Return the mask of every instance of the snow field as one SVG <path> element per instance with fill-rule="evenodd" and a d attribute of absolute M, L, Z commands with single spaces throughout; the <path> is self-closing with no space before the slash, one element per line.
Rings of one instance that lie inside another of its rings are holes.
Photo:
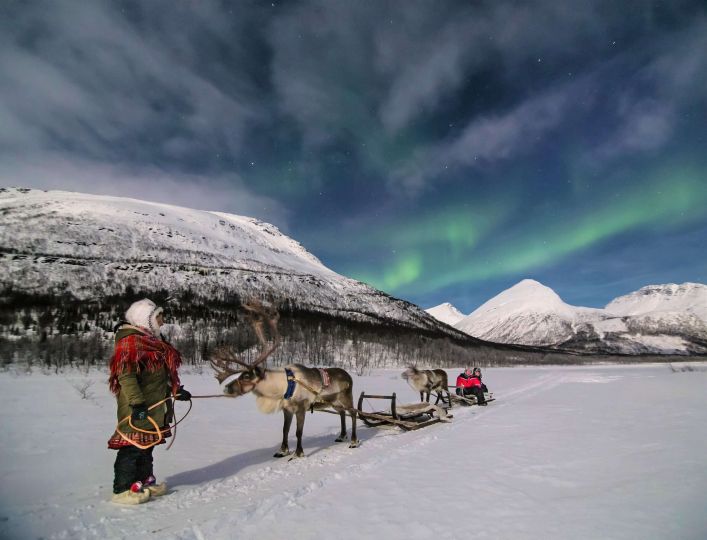
<path fill-rule="evenodd" d="M 0 401 L 5 411 L 0 449 L 0 538 L 130 538 L 149 533 L 155 538 L 199 539 L 204 538 L 358 538 L 381 537 L 411 539 L 456 535 L 460 522 L 471 525 L 464 538 L 525 539 L 535 538 L 700 539 L 707 537 L 707 519 L 703 515 L 707 478 L 704 450 L 707 444 L 707 365 L 695 371 L 674 373 L 665 365 L 487 369 L 484 378 L 498 399 L 487 407 L 454 408 L 454 421 L 407 433 L 358 426 L 362 445 L 357 450 L 334 442 L 340 422 L 334 414 L 307 414 L 303 443 L 307 458 L 289 461 L 271 458 L 281 440 L 282 414 L 267 416 L 257 412 L 253 398 L 195 400 L 192 413 L 178 429 L 176 442 L 168 453 L 163 446 L 155 451 L 156 474 L 170 483 L 171 494 L 138 507 L 124 508 L 109 504 L 114 453 L 104 448 L 115 422 L 113 400 L 105 385 L 106 374 L 27 375 L 0 374 Z M 399 376 L 402 370 L 387 370 L 354 379 L 354 393 L 397 393 L 401 402 L 414 402 L 417 396 Z M 215 394 L 217 382 L 206 374 L 183 375 L 185 386 L 195 394 Z M 93 380 L 84 400 L 76 387 Z M 380 408 L 383 402 L 371 400 L 363 406 Z M 292 427 L 289 446 L 295 446 Z M 457 371 L 447 370 L 452 381 Z"/>

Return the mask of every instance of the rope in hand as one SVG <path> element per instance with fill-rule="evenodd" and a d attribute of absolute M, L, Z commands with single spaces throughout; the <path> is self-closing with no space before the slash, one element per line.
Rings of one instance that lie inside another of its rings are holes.
<path fill-rule="evenodd" d="M 166 451 L 170 449 L 176 438 L 176 431 L 177 425 L 183 421 L 188 415 L 192 408 L 192 399 L 228 397 L 226 394 L 216 394 L 212 395 L 192 396 L 189 402 L 189 408 L 183 416 L 172 424 L 161 430 L 154 419 L 148 415 L 147 419 L 155 429 L 153 430 L 144 430 L 135 426 L 132 422 L 132 414 L 118 421 L 116 428 L 116 433 L 123 439 L 132 445 L 140 449 L 145 450 L 155 446 L 164 440 L 164 434 L 171 431 L 173 434 L 172 439 L 166 448 Z M 159 438 L 154 442 L 144 445 L 130 439 L 124 432 L 120 430 L 120 425 L 127 422 L 131 429 L 137 432 L 156 436 Z M 174 406 L 175 396 L 169 396 L 164 399 L 157 402 L 148 408 L 148 412 L 170 400 L 173 400 L 172 410 L 174 411 Z"/>

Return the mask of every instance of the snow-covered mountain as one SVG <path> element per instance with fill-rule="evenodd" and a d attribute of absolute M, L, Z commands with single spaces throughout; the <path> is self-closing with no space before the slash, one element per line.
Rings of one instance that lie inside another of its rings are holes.
<path fill-rule="evenodd" d="M 686 283 L 682 284 L 649 285 L 627 295 L 618 297 L 606 305 L 605 309 L 610 313 L 621 316 L 627 316 L 656 315 L 660 313 L 669 314 L 676 313 L 693 315 L 703 320 L 707 320 L 707 285 L 695 283 Z"/>
<path fill-rule="evenodd" d="M 636 292 L 615 299 L 602 309 L 571 306 L 567 304 L 551 289 L 533 280 L 526 279 L 494 297 L 455 325 L 459 329 L 475 337 L 492 342 L 551 347 L 577 351 L 617 354 L 659 353 L 707 353 L 707 286 L 693 283 L 647 286 Z"/>
<path fill-rule="evenodd" d="M 577 308 L 564 303 L 554 291 L 534 280 L 527 279 L 522 281 L 491 299 L 454 326 L 459 329 L 476 337 L 481 336 L 491 341 L 531 345 L 556 345 L 573 337 L 577 322 L 592 319 L 598 310 L 587 308 Z"/>
<path fill-rule="evenodd" d="M 210 300 L 274 296 L 286 299 L 298 308 L 360 321 L 378 323 L 387 321 L 395 324 L 454 335 L 454 331 L 443 326 L 417 306 L 391 297 L 363 283 L 344 277 L 330 270 L 296 241 L 284 235 L 274 226 L 252 218 L 217 212 L 203 211 L 133 199 L 56 191 L 43 191 L 20 188 L 0 188 L 0 290 L 59 296 L 66 295 L 83 301 L 123 294 L 129 287 L 136 291 L 166 290 L 173 294 L 185 292 Z"/>
<path fill-rule="evenodd" d="M 448 325 L 453 326 L 463 319 L 466 316 L 450 303 L 447 302 L 428 309 L 425 311 L 438 320 Z"/>

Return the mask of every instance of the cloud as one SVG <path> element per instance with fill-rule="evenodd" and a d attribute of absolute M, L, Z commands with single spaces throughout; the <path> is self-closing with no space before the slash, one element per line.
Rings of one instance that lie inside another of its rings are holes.
<path fill-rule="evenodd" d="M 479 117 L 471 121 L 464 129 L 461 135 L 442 151 L 440 158 L 442 162 L 450 162 L 456 165 L 473 165 L 480 160 L 490 162 L 516 156 L 520 150 L 530 151 L 538 140 L 564 120 L 565 114 L 579 94 L 579 84 L 568 84 L 559 89 L 554 89 L 530 98 L 505 114 Z"/>
<path fill-rule="evenodd" d="M 592 5 L 567 7 L 554 1 L 539 1 L 530 6 L 494 2 L 464 3 L 432 3 L 422 0 L 408 0 L 403 10 L 396 2 L 335 2 L 316 0 L 297 4 L 273 20 L 268 31 L 269 44 L 273 51 L 272 78 L 281 111 L 296 121 L 307 143 L 315 146 L 329 143 L 335 137 L 353 134 L 363 137 L 394 136 L 440 108 L 477 73 L 485 71 L 502 72 L 510 82 L 528 77 L 523 67 L 545 53 L 572 55 L 572 43 L 583 40 L 585 49 L 591 50 L 609 23 L 617 14 L 615 9 L 607 9 L 608 16 Z"/>
<path fill-rule="evenodd" d="M 380 119 L 386 132 L 393 134 L 408 126 L 417 117 L 434 109 L 444 95 L 459 87 L 472 62 L 478 62 L 487 48 L 481 38 L 481 27 L 469 14 L 463 12 L 456 17 L 444 12 L 444 19 L 440 20 L 439 13 L 432 10 L 428 11 L 420 9 L 417 14 L 413 29 L 405 32 L 406 40 L 394 41 L 384 34 L 380 36 L 377 45 L 378 51 L 383 53 L 383 58 L 394 60 L 394 64 L 385 63 L 392 77 L 388 89 L 379 106 Z M 400 62 L 401 57 L 407 61 Z"/>
<path fill-rule="evenodd" d="M 238 18 L 226 17 L 220 3 L 205 1 L 190 5 L 187 11 L 170 2 L 119 4 L 109 2 L 25 4 L 0 20 L 0 169 L 2 184 L 135 197 L 204 209 L 227 211 L 260 217 L 286 228 L 288 213 L 280 203 L 256 193 L 236 173 L 224 172 L 219 160 L 224 156 L 232 162 L 243 154 L 249 130 L 264 119 L 262 100 L 253 82 L 247 51 L 232 39 L 258 15 L 254 9 Z M 232 61 L 236 69 L 226 70 L 223 62 Z M 212 56 L 216 62 L 203 62 Z"/>
<path fill-rule="evenodd" d="M 665 52 L 657 54 L 626 78 L 623 90 L 612 96 L 608 111 L 615 119 L 614 131 L 592 151 L 590 161 L 602 163 L 628 155 L 654 152 L 669 143 L 674 134 L 682 114 L 685 109 L 701 99 L 707 86 L 707 59 L 703 51 L 707 49 L 707 17 L 697 17 L 688 28 L 683 28 L 680 33 L 662 37 L 656 45 Z M 670 43 L 669 47 L 664 46 L 667 39 Z"/>
<path fill-rule="evenodd" d="M 621 123 L 612 138 L 602 149 L 605 155 L 616 155 L 630 152 L 649 151 L 660 147 L 669 139 L 674 127 L 676 112 L 676 107 L 670 102 L 649 98 L 634 102 L 624 101 L 619 107 L 619 115 L 621 119 Z"/>
<path fill-rule="evenodd" d="M 405 39 L 391 40 L 384 35 L 379 38 L 383 44 L 379 46 L 396 67 L 386 96 L 380 107 L 381 120 L 387 131 L 393 134 L 441 107 L 476 74 L 483 73 L 498 75 L 512 83 L 518 78 L 527 78 L 527 65 L 536 62 L 538 57 L 550 53 L 555 57 L 562 56 L 565 49 L 571 54 L 569 45 L 583 39 L 588 50 L 592 48 L 592 39 L 601 34 L 614 14 L 603 15 L 592 5 L 574 5 L 570 8 L 563 3 L 548 1 L 537 1 L 528 6 L 497 2 L 480 2 L 471 6 L 462 4 L 446 10 L 428 2 L 417 4 L 417 25 L 406 29 Z M 552 26 L 553 32 L 545 31 Z"/>
<path fill-rule="evenodd" d="M 482 115 L 473 118 L 456 137 L 418 150 L 417 157 L 392 173 L 391 180 L 393 186 L 401 186 L 411 193 L 417 193 L 425 187 L 427 182 L 449 169 L 464 167 L 479 167 L 529 154 L 558 128 L 567 118 L 569 112 L 584 112 L 593 101 L 592 92 L 594 85 L 592 78 L 588 77 L 548 89 L 542 93 L 529 97 L 510 109 L 502 113 Z"/>
<path fill-rule="evenodd" d="M 377 15 L 384 20 L 391 8 L 383 4 L 375 4 L 375 10 L 362 3 L 350 2 L 311 1 L 298 3 L 272 19 L 265 35 L 272 53 L 270 72 L 276 108 L 299 128 L 305 147 L 319 147 L 341 138 L 365 139 L 376 128 L 374 111 L 378 92 L 378 85 L 371 60 L 372 54 L 372 37 L 381 23 Z"/>
<path fill-rule="evenodd" d="M 673 136 L 681 114 L 701 99 L 707 84 L 707 57 L 702 53 L 707 47 L 707 18 L 698 17 L 678 34 L 669 33 L 652 42 L 647 50 L 631 48 L 573 76 L 571 82 L 556 82 L 519 96 L 503 109 L 472 116 L 459 134 L 415 148 L 412 158 L 392 169 L 389 180 L 392 190 L 402 187 L 408 195 L 417 196 L 435 180 L 452 171 L 486 168 L 496 163 L 509 162 L 531 154 L 578 122 L 594 123 L 599 118 L 602 124 L 597 129 L 603 132 L 597 140 L 576 141 L 584 145 L 584 160 L 594 168 L 603 168 L 622 156 L 656 151 L 668 144 Z M 517 66 L 523 53 L 511 54 L 522 40 L 517 37 L 510 38 L 501 49 L 507 62 Z M 621 81 L 622 91 L 606 93 L 613 81 Z"/>
<path fill-rule="evenodd" d="M 286 229 L 290 212 L 276 200 L 252 193 L 236 175 L 219 175 L 214 177 L 195 174 L 174 173 L 155 167 L 133 167 L 125 165 L 109 165 L 104 163 L 88 161 L 62 155 L 54 155 L 41 162 L 29 163 L 22 161 L 5 160 L 0 167 L 0 185 L 52 190 L 74 191 L 95 194 L 134 198 L 204 210 L 226 212 L 260 218 Z"/>
<path fill-rule="evenodd" d="M 0 84 L 0 116 L 4 121 L 0 126 L 0 142 L 6 151 L 37 152 L 64 149 L 95 159 L 155 160 L 159 159 L 188 161 L 205 151 L 240 153 L 247 124 L 257 118 L 259 109 L 255 90 L 245 83 L 235 87 L 229 79 L 215 81 L 200 66 L 201 59 L 180 54 L 190 48 L 180 43 L 202 29 L 206 39 L 222 28 L 218 10 L 208 11 L 209 3 L 200 3 L 201 10 L 186 23 L 188 15 L 166 5 L 159 18 L 148 17 L 138 9 L 130 16 L 112 3 L 94 1 L 82 6 L 69 2 L 56 2 L 49 5 L 27 5 L 0 24 L 0 69 L 3 74 Z M 163 33 L 161 27 L 150 27 L 152 20 L 173 20 L 180 17 L 185 29 L 173 35 Z M 180 153 L 173 152 L 174 137 L 188 138 L 192 143 L 191 148 L 179 147 Z"/>

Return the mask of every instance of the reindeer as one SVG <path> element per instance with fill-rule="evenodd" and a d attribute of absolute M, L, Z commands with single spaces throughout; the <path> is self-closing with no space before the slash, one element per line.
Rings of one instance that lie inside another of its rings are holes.
<path fill-rule="evenodd" d="M 250 364 L 244 362 L 228 348 L 221 348 L 213 354 L 211 364 L 226 396 L 238 397 L 251 392 L 256 395 L 256 405 L 261 412 L 269 414 L 282 410 L 284 414 L 283 437 L 281 447 L 273 456 L 277 458 L 289 456 L 288 437 L 293 417 L 297 419 L 296 435 L 297 439 L 296 457 L 304 457 L 302 437 L 306 411 L 331 407 L 341 415 L 341 431 L 335 442 L 344 442 L 347 437 L 345 416 L 348 411 L 352 418 L 351 448 L 357 447 L 359 443 L 356 434 L 356 424 L 357 412 L 353 405 L 352 378 L 345 370 L 339 368 L 317 369 L 298 364 L 292 364 L 276 369 L 267 369 L 260 366 L 278 346 L 279 336 L 277 329 L 278 312 L 273 309 L 266 309 L 260 304 L 243 305 L 250 314 L 262 350 L 254 362 Z M 266 321 L 273 339 L 273 345 L 268 348 L 264 331 Z M 234 368 L 234 364 L 240 364 L 241 368 Z"/>
<path fill-rule="evenodd" d="M 402 378 L 406 380 L 413 389 L 420 392 L 420 400 L 429 402 L 431 392 L 435 391 L 437 394 L 435 405 L 440 402 L 440 398 L 444 404 L 443 392 L 447 392 L 447 399 L 451 406 L 451 400 L 449 397 L 447 373 L 443 369 L 425 370 L 418 370 L 415 366 L 410 366 L 402 373 Z M 427 396 L 425 400 L 424 396 L 425 392 Z"/>

